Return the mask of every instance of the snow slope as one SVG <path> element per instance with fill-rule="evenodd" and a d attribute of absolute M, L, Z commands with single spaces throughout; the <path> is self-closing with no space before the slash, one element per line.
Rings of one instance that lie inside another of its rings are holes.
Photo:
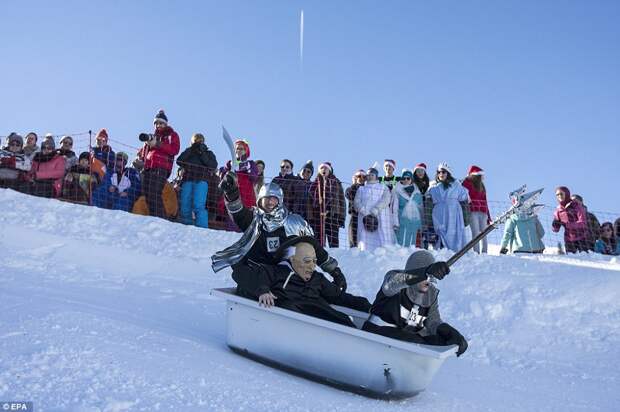
<path fill-rule="evenodd" d="M 427 391 L 412 399 L 391 402 L 369 399 L 295 377 L 235 355 L 225 345 L 224 303 L 208 295 L 211 288 L 233 285 L 227 270 L 215 275 L 210 268 L 210 254 L 235 240 L 239 234 L 210 231 L 134 215 L 30 197 L 0 189 L 1 221 L 0 304 L 0 400 L 34 400 L 36 411 L 201 411 L 266 410 L 409 411 L 422 408 L 429 411 L 617 410 L 620 403 L 618 362 L 620 355 L 620 261 L 599 255 L 555 256 L 466 256 L 454 266 L 451 274 L 439 284 L 442 315 L 470 340 L 470 350 L 462 357 L 448 359 Z M 370 254 L 346 250 L 332 251 L 349 279 L 350 291 L 373 298 L 386 270 L 403 266 L 410 250 L 389 247 Z M 445 260 L 451 253 L 443 251 L 436 254 Z"/>

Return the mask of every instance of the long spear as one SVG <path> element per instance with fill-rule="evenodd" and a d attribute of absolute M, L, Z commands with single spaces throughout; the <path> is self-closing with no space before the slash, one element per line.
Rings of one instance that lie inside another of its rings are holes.
<path fill-rule="evenodd" d="M 447 265 L 451 266 L 466 253 L 471 249 L 482 239 L 501 224 L 505 223 L 510 216 L 517 213 L 535 213 L 544 206 L 535 203 L 544 189 L 542 188 L 525 194 L 526 186 L 525 185 L 510 193 L 512 205 L 508 210 L 498 217 L 488 226 L 461 249 L 448 259 Z"/>

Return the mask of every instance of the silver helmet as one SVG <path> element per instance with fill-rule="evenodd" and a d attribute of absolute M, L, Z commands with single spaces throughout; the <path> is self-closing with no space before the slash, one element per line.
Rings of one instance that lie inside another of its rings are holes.
<path fill-rule="evenodd" d="M 275 183 L 270 182 L 263 185 L 260 190 L 258 194 L 257 201 L 257 205 L 260 205 L 261 198 L 270 197 L 275 197 L 278 199 L 279 205 L 283 205 L 283 200 L 284 196 L 283 191 L 281 187 Z"/>

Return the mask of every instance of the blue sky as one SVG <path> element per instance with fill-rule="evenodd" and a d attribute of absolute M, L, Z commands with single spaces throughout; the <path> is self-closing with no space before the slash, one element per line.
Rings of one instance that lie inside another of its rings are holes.
<path fill-rule="evenodd" d="M 280 158 L 291 158 L 297 168 L 308 159 L 332 162 L 340 179 L 348 183 L 353 170 L 393 157 L 399 169 L 424 161 L 432 168 L 446 159 L 460 178 L 472 163 L 486 169 L 489 199 L 505 200 L 509 191 L 523 183 L 548 189 L 543 200 L 554 205 L 553 188 L 563 183 L 584 197 L 591 210 L 620 212 L 620 192 L 617 181 L 620 171 L 620 1 L 442 1 L 232 1 L 32 2 L 0 1 L 0 50 L 2 61 L 0 72 L 0 135 L 29 131 L 61 133 L 108 128 L 114 149 L 138 146 L 137 133 L 152 130 L 152 119 L 158 108 L 164 108 L 186 147 L 193 132 L 202 132 L 222 164 L 228 155 L 220 135 L 223 123 L 234 137 L 249 139 L 254 158 L 266 160 L 268 175 L 277 174 Z M 305 42 L 303 67 L 299 60 L 299 14 L 303 8 L 305 17 Z"/>

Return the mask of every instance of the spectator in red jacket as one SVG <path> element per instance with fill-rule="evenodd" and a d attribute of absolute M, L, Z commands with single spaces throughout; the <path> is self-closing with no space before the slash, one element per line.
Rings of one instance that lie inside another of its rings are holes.
<path fill-rule="evenodd" d="M 239 189 L 241 202 L 245 207 L 250 208 L 256 206 L 256 194 L 254 186 L 258 179 L 258 168 L 253 160 L 249 160 L 251 154 L 249 145 L 247 141 L 239 139 L 234 142 L 235 160 L 234 168 L 230 160 L 220 169 L 219 174 L 220 179 L 224 179 L 227 173 L 233 170 L 236 174 L 237 184 Z M 226 230 L 239 231 L 237 226 L 226 211 L 224 199 L 225 198 L 221 197 L 218 204 L 218 213 L 226 218 Z"/>
<path fill-rule="evenodd" d="M 577 202 L 572 202 L 570 196 L 570 191 L 566 186 L 561 186 L 556 189 L 556 196 L 558 204 L 554 213 L 554 219 L 552 223 L 552 231 L 559 232 L 560 228 L 564 226 L 564 234 L 565 248 L 567 253 L 575 253 L 588 250 L 587 233 L 588 229 L 586 212 L 582 205 Z"/>
<path fill-rule="evenodd" d="M 60 196 L 62 185 L 62 181 L 65 174 L 65 158 L 55 150 L 54 140 L 47 140 L 42 143 L 40 152 L 36 153 L 33 159 L 31 171 L 28 178 L 30 182 L 28 192 L 33 195 L 44 197 L 56 197 Z"/>
<path fill-rule="evenodd" d="M 137 154 L 138 158 L 144 162 L 144 169 L 142 179 L 142 187 L 149 209 L 150 215 L 164 218 L 166 217 L 162 196 L 162 192 L 173 167 L 174 157 L 179 153 L 180 147 L 180 140 L 178 135 L 168 123 L 168 118 L 162 109 L 156 115 L 154 121 L 155 131 L 151 138 L 147 140 Z"/>
<path fill-rule="evenodd" d="M 473 239 L 488 226 L 491 220 L 486 194 L 486 189 L 483 182 L 484 172 L 480 167 L 473 165 L 468 169 L 468 175 L 464 180 L 462 184 L 469 192 L 470 202 L 470 228 Z M 474 250 L 478 253 L 487 253 L 488 246 L 486 237 L 474 246 Z"/>

